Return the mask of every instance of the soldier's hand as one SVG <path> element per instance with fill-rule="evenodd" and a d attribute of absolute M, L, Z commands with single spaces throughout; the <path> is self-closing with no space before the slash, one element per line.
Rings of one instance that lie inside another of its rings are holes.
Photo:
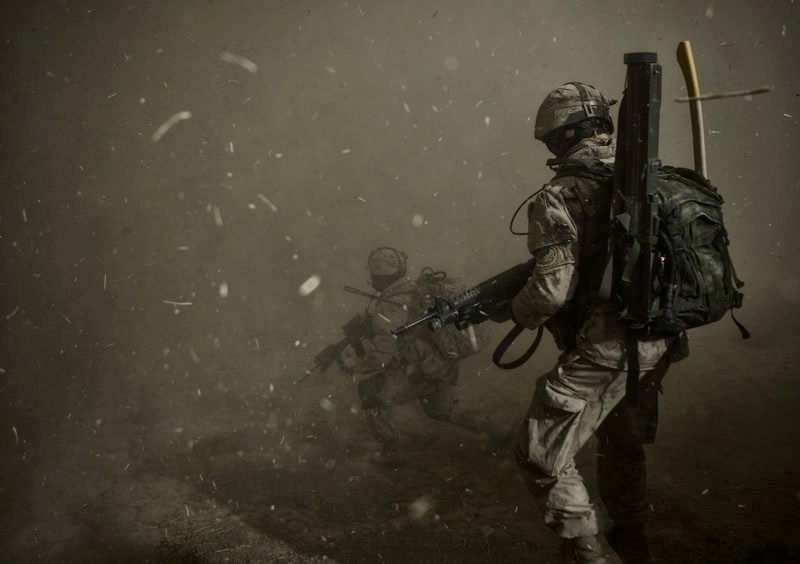
<path fill-rule="evenodd" d="M 353 372 L 356 368 L 359 360 L 358 355 L 354 347 L 349 344 L 342 352 L 340 356 L 340 364 L 343 370 L 349 372 Z"/>
<path fill-rule="evenodd" d="M 510 302 L 508 302 L 503 309 L 491 315 L 489 319 L 497 323 L 504 323 L 508 321 L 512 320 L 512 316 Z"/>

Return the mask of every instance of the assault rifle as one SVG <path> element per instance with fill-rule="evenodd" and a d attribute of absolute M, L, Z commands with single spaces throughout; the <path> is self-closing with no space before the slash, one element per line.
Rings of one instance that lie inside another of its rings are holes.
<path fill-rule="evenodd" d="M 426 322 L 430 330 L 437 331 L 452 323 L 457 329 L 462 330 L 470 325 L 479 324 L 506 310 L 512 300 L 522 289 L 530 277 L 535 266 L 535 259 L 531 259 L 508 269 L 453 297 L 435 296 L 433 305 L 420 318 L 392 330 L 392 335 L 399 336 Z M 524 355 L 515 361 L 503 364 L 500 360 L 510 344 L 523 329 L 522 325 L 516 325 L 497 348 L 493 356 L 494 363 L 501 368 L 514 368 L 525 362 L 535 350 L 541 338 L 542 332 L 541 327 L 534 343 Z"/>
<path fill-rule="evenodd" d="M 326 371 L 334 362 L 341 363 L 341 354 L 348 346 L 352 346 L 360 357 L 365 353 L 360 339 L 364 336 L 365 326 L 365 320 L 363 314 L 356 314 L 353 318 L 343 325 L 341 329 L 344 335 L 340 340 L 330 344 L 323 348 L 314 358 L 315 365 L 301 377 L 298 382 L 302 382 L 306 377 L 312 373 L 321 373 Z"/>

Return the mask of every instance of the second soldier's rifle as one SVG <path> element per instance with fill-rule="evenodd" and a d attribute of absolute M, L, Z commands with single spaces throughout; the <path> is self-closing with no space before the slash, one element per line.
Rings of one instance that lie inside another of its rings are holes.
<path fill-rule="evenodd" d="M 420 318 L 392 330 L 392 335 L 399 336 L 422 324 L 427 323 L 430 330 L 437 331 L 452 323 L 460 331 L 471 325 L 479 324 L 507 310 L 511 301 L 522 289 L 530 277 L 535 266 L 535 259 L 531 259 L 526 262 L 518 264 L 453 297 L 435 296 L 433 305 Z M 524 329 L 521 325 L 516 325 L 496 348 L 492 361 L 499 367 L 508 369 L 515 368 L 527 361 L 536 349 L 541 339 L 542 331 L 541 326 L 533 345 L 518 359 L 508 363 L 501 363 L 502 356 L 514 340 Z"/>

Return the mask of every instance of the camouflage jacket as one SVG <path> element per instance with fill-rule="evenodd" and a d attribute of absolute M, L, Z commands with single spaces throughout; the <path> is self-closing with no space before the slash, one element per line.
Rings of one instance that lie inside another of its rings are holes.
<path fill-rule="evenodd" d="M 560 350 L 575 350 L 583 357 L 598 364 L 618 369 L 626 368 L 625 328 L 618 319 L 618 313 L 611 304 L 597 297 L 605 268 L 608 244 L 608 222 L 611 193 L 592 179 L 573 176 L 560 176 L 547 184 L 533 198 L 528 208 L 529 229 L 528 236 L 528 249 L 536 259 L 536 268 L 523 290 L 513 299 L 511 307 L 513 318 L 525 327 L 534 328 L 544 324 L 553 335 Z M 580 141 L 566 158 L 574 160 L 594 160 L 610 163 L 614 160 L 614 141 L 607 134 Z M 662 339 L 639 341 L 639 357 L 641 370 L 652 369 L 667 351 L 667 342 Z"/>
<path fill-rule="evenodd" d="M 366 310 L 365 320 L 365 336 L 362 342 L 365 352 L 359 363 L 357 370 L 366 373 L 378 372 L 388 367 L 399 368 L 410 374 L 419 373 L 427 378 L 444 377 L 453 361 L 442 354 L 431 339 L 427 337 L 427 327 L 420 331 L 411 331 L 399 337 L 390 334 L 392 329 L 407 323 L 421 312 L 422 296 L 416 282 L 407 278 L 402 278 L 392 284 L 370 301 Z"/>

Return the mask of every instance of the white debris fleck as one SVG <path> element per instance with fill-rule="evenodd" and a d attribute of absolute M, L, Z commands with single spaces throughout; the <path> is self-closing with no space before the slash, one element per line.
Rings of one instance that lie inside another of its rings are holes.
<path fill-rule="evenodd" d="M 191 248 L 188 246 L 180 246 L 176 248 L 176 250 L 181 251 L 187 251 Z"/>
<path fill-rule="evenodd" d="M 701 495 L 706 495 L 710 490 L 707 488 L 702 491 Z"/>
<path fill-rule="evenodd" d="M 213 213 L 214 217 L 215 223 L 220 228 L 223 224 L 221 213 L 219 209 L 215 204 L 212 208 Z"/>
<path fill-rule="evenodd" d="M 247 205 L 248 209 L 252 210 L 256 209 L 257 206 L 256 205 L 252 203 L 248 203 Z"/>
<path fill-rule="evenodd" d="M 298 293 L 303 297 L 307 296 L 317 289 L 321 282 L 321 276 L 314 274 L 307 279 L 298 289 Z"/>
<path fill-rule="evenodd" d="M 191 112 L 187 111 L 181 111 L 174 114 L 163 123 L 153 134 L 151 138 L 153 142 L 157 142 L 176 124 L 180 121 L 190 119 L 192 116 Z"/>
<path fill-rule="evenodd" d="M 349 154 L 351 151 L 351 149 L 347 148 L 349 149 L 345 149 L 341 150 L 341 153 L 344 154 Z"/>
<path fill-rule="evenodd" d="M 438 113 L 439 112 L 439 108 L 434 104 L 435 105 L 431 105 L 431 108 L 434 113 Z"/>
<path fill-rule="evenodd" d="M 139 103 L 141 104 L 145 104 L 146 102 L 146 98 L 144 97 L 140 97 L 139 99 Z"/>
<path fill-rule="evenodd" d="M 229 152 L 232 154 L 234 154 L 234 146 L 233 141 L 229 141 Z"/>
<path fill-rule="evenodd" d="M 279 152 L 275 154 L 275 158 L 278 159 L 279 159 L 283 158 L 283 154 Z"/>
<path fill-rule="evenodd" d="M 333 68 L 329 66 L 325 66 L 325 71 L 329 73 L 330 74 L 336 74 L 336 70 Z"/>
<path fill-rule="evenodd" d="M 279 210 L 278 209 L 267 197 L 260 193 L 256 194 L 260 200 L 273 212 L 277 212 Z"/>
<path fill-rule="evenodd" d="M 409 518 L 412 520 L 420 520 L 434 507 L 430 496 L 424 495 L 411 502 L 408 509 Z"/>
<path fill-rule="evenodd" d="M 26 211 L 23 207 L 22 212 L 22 216 L 24 223 L 27 223 L 27 218 Z"/>
<path fill-rule="evenodd" d="M 488 116 L 487 115 L 484 119 L 485 124 L 488 128 L 489 127 L 491 122 L 491 118 Z"/>
<path fill-rule="evenodd" d="M 335 405 L 329 398 L 325 397 L 324 397 L 320 400 L 319 404 L 322 409 L 329 412 L 334 410 L 335 409 Z"/>
<path fill-rule="evenodd" d="M 189 347 L 188 351 L 190 356 L 193 361 L 193 362 L 197 363 L 201 362 L 199 357 L 192 347 Z"/>
<path fill-rule="evenodd" d="M 793 116 L 789 114 L 785 113 L 783 115 L 788 118 L 794 119 L 793 118 Z"/>
<path fill-rule="evenodd" d="M 711 19 L 714 15 L 714 8 L 712 4 L 709 4 L 706 8 L 705 13 L 705 17 Z"/>
<path fill-rule="evenodd" d="M 246 70 L 251 73 L 256 73 L 258 69 L 257 65 L 255 63 L 244 57 L 227 52 L 222 52 L 220 55 L 220 59 L 225 62 L 238 65 Z"/>
<path fill-rule="evenodd" d="M 12 426 L 11 428 L 15 438 L 15 444 L 18 445 L 19 445 L 19 439 L 18 432 L 15 426 Z"/>
<path fill-rule="evenodd" d="M 424 222 L 424 217 L 420 214 L 414 214 L 411 220 L 412 226 L 417 227 L 418 227 L 422 226 Z"/>
<path fill-rule="evenodd" d="M 219 293 L 220 297 L 225 298 L 228 296 L 228 285 L 226 282 L 222 282 L 219 287 Z"/>
<path fill-rule="evenodd" d="M 403 102 L 403 106 L 406 113 L 409 114 L 410 114 L 411 111 L 409 105 L 405 102 Z"/>

